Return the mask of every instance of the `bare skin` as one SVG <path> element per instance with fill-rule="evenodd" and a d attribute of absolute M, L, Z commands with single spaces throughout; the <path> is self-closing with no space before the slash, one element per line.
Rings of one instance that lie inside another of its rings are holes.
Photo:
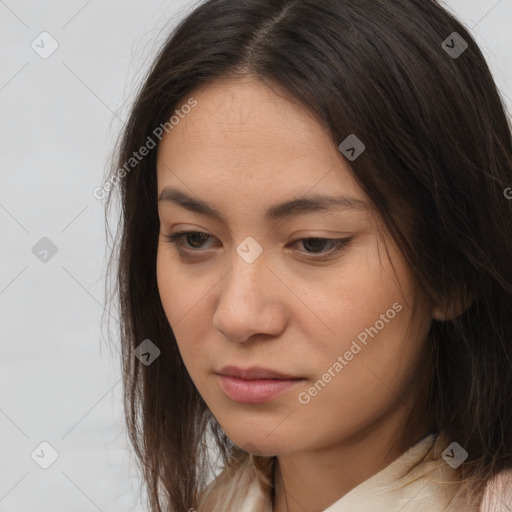
<path fill-rule="evenodd" d="M 219 81 L 193 93 L 199 104 L 162 140 L 157 158 L 158 195 L 168 186 L 215 205 L 225 220 L 189 210 L 171 201 L 159 201 L 160 234 L 157 262 L 158 286 L 163 305 L 188 371 L 201 396 L 230 438 L 244 449 L 267 456 L 276 455 L 274 512 L 320 512 L 362 482 L 381 470 L 429 432 L 425 418 L 418 418 L 404 437 L 400 430 L 417 397 L 418 380 L 434 306 L 413 277 L 400 252 L 386 233 L 383 241 L 378 235 L 379 217 L 352 176 L 349 167 L 320 124 L 307 110 L 257 80 Z M 225 365 L 265 367 L 302 379 L 274 399 L 261 403 L 242 403 L 227 396 L 221 386 L 218 371 Z M 349 198 L 343 208 L 297 214 L 274 220 L 267 219 L 264 211 L 278 203 L 319 194 Z M 240 246 L 254 251 L 256 246 L 243 245 L 250 236 L 264 251 L 250 264 L 235 251 Z M 182 239 L 183 255 L 165 236 L 192 230 L 206 236 Z M 323 246 L 304 240 L 313 238 L 349 240 L 335 253 L 327 241 Z M 378 332 L 345 357 L 364 331 L 372 327 Z M 340 355 L 347 364 L 334 368 Z M 315 393 L 314 386 L 321 378 L 324 384 Z"/>

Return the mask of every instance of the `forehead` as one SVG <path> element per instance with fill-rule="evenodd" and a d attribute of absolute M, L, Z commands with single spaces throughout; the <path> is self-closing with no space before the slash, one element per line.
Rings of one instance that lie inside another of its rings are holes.
<path fill-rule="evenodd" d="M 363 199 L 362 192 L 355 182 L 348 167 L 328 133 L 315 116 L 280 89 L 249 78 L 237 80 L 219 80 L 192 93 L 198 104 L 163 137 L 158 149 L 157 169 L 159 194 L 166 187 L 175 185 L 201 197 L 229 196 L 232 200 L 237 197 L 249 204 L 273 201 L 314 193 L 336 193 Z"/>

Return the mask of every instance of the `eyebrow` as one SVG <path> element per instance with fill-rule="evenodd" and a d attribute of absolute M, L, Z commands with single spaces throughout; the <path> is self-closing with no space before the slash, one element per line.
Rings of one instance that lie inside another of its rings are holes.
<path fill-rule="evenodd" d="M 370 205 L 366 202 L 352 197 L 342 196 L 312 195 L 312 196 L 296 198 L 277 204 L 269 208 L 265 213 L 265 217 L 270 220 L 275 220 L 293 216 L 303 214 L 333 210 L 345 210 L 349 209 L 364 210 L 370 210 Z M 173 188 L 164 188 L 161 193 L 158 200 L 159 202 L 170 201 L 190 211 L 209 216 L 215 217 L 226 223 L 222 213 L 213 205 L 203 200 L 188 195 L 180 190 Z"/>

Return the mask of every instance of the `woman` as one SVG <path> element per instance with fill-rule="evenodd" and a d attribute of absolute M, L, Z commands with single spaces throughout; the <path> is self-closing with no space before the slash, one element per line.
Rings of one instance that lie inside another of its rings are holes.
<path fill-rule="evenodd" d="M 120 305 L 126 415 L 130 434 L 148 487 L 151 511 L 342 512 L 370 509 L 384 511 L 442 511 L 510 510 L 512 454 L 512 204 L 503 192 L 512 184 L 511 129 L 489 68 L 469 32 L 433 0 L 207 0 L 186 17 L 161 49 L 139 93 L 124 132 L 107 190 L 119 192 L 122 204 L 121 237 L 115 262 Z M 220 457 L 220 467 L 214 467 L 213 449 Z"/>

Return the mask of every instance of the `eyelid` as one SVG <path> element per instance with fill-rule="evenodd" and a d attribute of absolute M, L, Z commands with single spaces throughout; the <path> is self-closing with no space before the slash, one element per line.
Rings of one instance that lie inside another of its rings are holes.
<path fill-rule="evenodd" d="M 308 259 L 319 261 L 331 258 L 336 254 L 343 250 L 352 240 L 353 236 L 342 238 L 328 238 L 317 236 L 308 236 L 293 240 L 287 245 L 293 245 L 306 240 L 319 240 L 330 243 L 332 247 L 331 249 L 325 252 L 315 253 L 301 251 L 294 249 L 294 252 L 298 253 Z M 197 234 L 206 236 L 208 239 L 215 238 L 213 235 L 199 231 L 183 231 L 164 236 L 168 242 L 174 245 L 179 254 L 188 257 L 194 257 L 194 255 L 199 255 L 209 250 L 184 248 L 180 245 L 180 241 L 184 239 L 189 235 L 193 235 Z"/>

